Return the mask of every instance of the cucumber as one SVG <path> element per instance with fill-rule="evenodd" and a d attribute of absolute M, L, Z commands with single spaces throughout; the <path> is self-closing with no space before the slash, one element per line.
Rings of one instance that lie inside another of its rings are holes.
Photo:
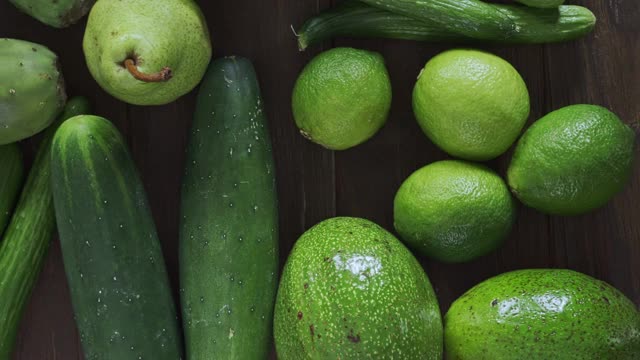
<path fill-rule="evenodd" d="M 342 36 L 351 37 L 385 38 L 431 42 L 452 42 L 471 43 L 479 41 L 450 31 L 431 21 L 422 21 L 376 8 L 356 1 L 348 1 L 342 5 L 326 11 L 306 21 L 297 34 L 300 50 L 305 50 L 308 46 L 330 38 Z M 507 39 L 481 42 L 515 44 L 529 44 L 550 43 L 574 40 L 591 32 L 595 26 L 596 18 L 590 10 L 580 6 L 564 5 L 554 9 L 538 9 L 517 5 L 492 4 L 492 6 L 506 15 L 517 25 L 518 30 Z"/>
<path fill-rule="evenodd" d="M 345 2 L 335 7 L 324 11 L 318 15 L 307 20 L 296 34 L 300 51 L 304 51 L 309 46 L 333 37 L 380 38 L 418 40 L 424 40 L 432 42 L 446 42 L 459 40 L 465 37 L 446 29 L 440 25 L 431 21 L 421 21 L 362 3 L 354 0 Z"/>
<path fill-rule="evenodd" d="M 69 101 L 56 122 L 46 131 L 13 215 L 4 235 L 0 250 L 0 325 L 0 359 L 9 359 L 16 339 L 20 320 L 43 264 L 55 226 L 53 202 L 50 185 L 50 164 L 51 142 L 56 129 L 62 121 L 76 115 L 88 112 L 90 107 L 85 99 L 77 97 Z"/>
<path fill-rule="evenodd" d="M 515 0 L 518 2 L 525 5 L 530 7 L 543 8 L 556 8 L 563 4 L 565 0 Z"/>
<path fill-rule="evenodd" d="M 53 195 L 64 263 L 76 320 L 86 359 L 135 359 L 176 360 L 181 358 L 181 339 L 175 308 L 156 230 L 141 181 L 122 136 L 110 122 L 101 117 L 85 115 L 67 120 L 54 135 L 51 166 Z"/>
<path fill-rule="evenodd" d="M 266 359 L 270 353 L 272 340 L 272 317 L 278 278 L 278 222 L 274 164 L 267 121 L 263 111 L 258 82 L 251 62 L 245 58 L 231 57 L 212 62 L 200 88 L 187 154 L 187 162 L 182 191 L 180 243 L 180 267 L 182 310 L 188 359 Z"/>
<path fill-rule="evenodd" d="M 24 169 L 22 153 L 17 143 L 13 143 L 6 145 L 0 145 L 0 163 L 2 166 L 0 169 L 0 234 L 1 236 L 11 216 L 12 211 L 20 191 L 24 174 Z"/>
<path fill-rule="evenodd" d="M 360 0 L 363 2 L 375 7 L 419 20 L 426 21 L 440 25 L 444 28 L 470 38 L 488 40 L 501 40 L 509 38 L 516 30 L 516 26 L 510 18 L 492 6 L 479 0 Z"/>

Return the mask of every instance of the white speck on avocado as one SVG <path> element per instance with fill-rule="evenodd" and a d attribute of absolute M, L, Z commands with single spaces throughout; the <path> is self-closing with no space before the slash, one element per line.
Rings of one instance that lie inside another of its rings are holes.
<path fill-rule="evenodd" d="M 235 332 L 231 327 L 229 330 L 229 334 L 228 338 L 230 339 L 233 338 Z"/>

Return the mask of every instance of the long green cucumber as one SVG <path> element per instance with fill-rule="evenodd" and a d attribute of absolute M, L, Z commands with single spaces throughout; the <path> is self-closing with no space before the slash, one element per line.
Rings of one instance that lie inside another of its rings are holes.
<path fill-rule="evenodd" d="M 182 216 L 180 236 L 180 263 L 182 310 L 188 359 L 264 359 L 268 357 L 272 341 L 272 317 L 278 278 L 278 223 L 274 165 L 267 120 L 264 115 L 258 82 L 252 64 L 245 58 L 229 57 L 212 62 L 200 88 L 194 121 L 187 153 L 187 162 L 182 191 Z"/>
<path fill-rule="evenodd" d="M 488 40 L 499 40 L 509 38 L 516 30 L 516 26 L 510 18 L 492 6 L 479 0 L 360 0 L 363 2 L 375 7 L 419 20 L 432 22 L 440 25 L 444 28 L 470 38 Z"/>
<path fill-rule="evenodd" d="M 89 105 L 85 99 L 77 97 L 69 101 L 56 122 L 46 131 L 13 215 L 0 244 L 0 325 L 0 360 L 9 359 L 14 345 L 21 317 L 44 261 L 55 226 L 54 210 L 50 184 L 50 164 L 51 142 L 57 127 L 69 117 L 89 112 Z"/>
<path fill-rule="evenodd" d="M 68 279 L 75 316 L 86 359 L 132 359 L 175 360 L 181 358 L 181 340 L 175 307 L 156 230 L 141 181 L 127 147 L 120 133 L 109 121 L 101 117 L 85 115 L 72 118 L 61 126 L 54 137 L 52 149 L 52 185 L 56 215 L 66 274 Z"/>
<path fill-rule="evenodd" d="M 515 0 L 518 2 L 527 6 L 539 8 L 556 8 L 564 3 L 564 0 Z"/>
<path fill-rule="evenodd" d="M 0 145 L 0 234 L 1 237 L 7 224 L 11 216 L 12 211 L 20 191 L 24 175 L 24 167 L 22 153 L 17 143 L 5 145 Z"/>
<path fill-rule="evenodd" d="M 327 10 L 308 20 L 297 33 L 300 50 L 305 50 L 308 46 L 330 38 L 343 36 L 348 37 L 385 38 L 433 42 L 455 42 L 470 43 L 478 41 L 445 29 L 437 23 L 429 21 L 421 21 L 364 4 L 358 1 L 349 1 L 335 8 Z M 534 44 L 559 42 L 573 40 L 588 34 L 595 27 L 596 19 L 593 13 L 585 7 L 569 5 L 564 5 L 554 9 L 538 9 L 517 5 L 492 4 L 491 5 L 509 17 L 517 26 L 517 30 L 509 38 L 491 41 L 483 40 L 489 42 L 513 44 Z"/>

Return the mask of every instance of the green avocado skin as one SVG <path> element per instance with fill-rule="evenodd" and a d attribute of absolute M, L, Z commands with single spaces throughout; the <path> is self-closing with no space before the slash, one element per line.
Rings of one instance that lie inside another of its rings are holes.
<path fill-rule="evenodd" d="M 569 270 L 536 269 L 510 272 L 492 278 L 474 287 L 454 302 L 445 317 L 445 352 L 447 360 L 518 360 L 522 359 L 539 360 L 631 360 L 640 358 L 640 314 L 636 306 L 619 291 L 608 284 L 583 274 Z"/>
<path fill-rule="evenodd" d="M 309 230 L 298 240 L 285 266 L 276 302 L 274 322 L 274 332 L 278 358 L 282 360 L 295 359 L 441 359 L 443 342 L 442 323 L 438 303 L 428 278 L 415 258 L 394 236 L 379 226 L 367 220 L 355 218 L 333 218 L 320 223 Z"/>

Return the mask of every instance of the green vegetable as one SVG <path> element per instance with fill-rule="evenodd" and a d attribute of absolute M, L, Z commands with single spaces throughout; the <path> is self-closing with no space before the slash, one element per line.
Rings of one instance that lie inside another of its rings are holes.
<path fill-rule="evenodd" d="M 187 157 L 187 163 L 182 192 L 182 219 L 180 241 L 181 296 L 188 359 L 203 359 L 219 357 L 226 359 L 267 359 L 270 352 L 272 336 L 272 316 L 278 277 L 278 221 L 274 166 L 267 120 L 263 112 L 259 86 L 251 61 L 243 58 L 232 57 L 218 60 L 211 64 L 200 89 Z"/>
<path fill-rule="evenodd" d="M 20 191 L 24 175 L 24 168 L 21 149 L 16 142 L 11 144 L 0 146 L 0 177 L 0 234 L 1 236 L 11 216 L 12 211 Z"/>
<path fill-rule="evenodd" d="M 85 15 L 91 8 L 96 0 L 10 0 L 17 8 L 40 21 L 46 24 L 57 28 L 61 28 L 69 26 L 75 23 Z"/>
<path fill-rule="evenodd" d="M 514 0 L 530 7 L 541 8 L 556 8 L 563 4 L 565 0 Z"/>
<path fill-rule="evenodd" d="M 50 185 L 50 163 L 51 141 L 58 125 L 67 119 L 76 115 L 88 112 L 89 108 L 87 101 L 83 98 L 76 97 L 69 101 L 58 121 L 52 126 L 46 132 L 19 200 L 10 223 L 5 232 L 0 250 L 0 308 L 0 359 L 8 359 L 12 351 L 21 317 L 42 266 L 55 226 L 53 202 Z"/>
<path fill-rule="evenodd" d="M 392 12 L 419 20 L 432 22 L 440 25 L 444 28 L 456 33 L 475 39 L 494 40 L 502 40 L 511 37 L 517 30 L 515 23 L 505 14 L 490 4 L 477 0 L 361 0 L 365 3 Z"/>
<path fill-rule="evenodd" d="M 432 21 L 418 20 L 374 7 L 355 1 L 348 1 L 342 5 L 324 12 L 308 20 L 298 32 L 298 42 L 300 50 L 304 50 L 311 45 L 333 37 L 385 38 L 431 42 L 458 42 L 469 43 L 478 41 L 451 31 Z M 512 44 L 526 44 L 549 43 L 573 40 L 592 32 L 597 19 L 589 9 L 579 6 L 566 5 L 555 9 L 537 9 L 516 5 L 492 4 L 499 10 L 505 14 L 516 23 L 517 29 L 509 38 L 489 41 Z"/>
<path fill-rule="evenodd" d="M 640 314 L 635 304 L 616 289 L 604 282 L 574 271 L 562 269 L 531 269 L 505 273 L 484 281 L 468 291 L 452 304 L 445 317 L 445 358 L 457 360 L 511 360 L 534 359 L 580 360 L 637 360 L 640 353 Z"/>
<path fill-rule="evenodd" d="M 0 145 L 15 142 L 30 137 L 46 128 L 53 122 L 63 109 L 67 98 L 65 91 L 63 76 L 60 70 L 57 55 L 44 46 L 31 42 L 14 39 L 0 38 L 0 75 L 2 90 L 0 94 Z"/>
<path fill-rule="evenodd" d="M 122 136 L 110 122 L 100 117 L 85 115 L 67 120 L 56 133 L 52 146 L 51 169 L 55 209 L 66 273 L 77 323 L 84 352 L 87 359 L 136 359 L 175 360 L 181 358 L 181 337 L 174 304 L 158 238 L 144 189 Z"/>

